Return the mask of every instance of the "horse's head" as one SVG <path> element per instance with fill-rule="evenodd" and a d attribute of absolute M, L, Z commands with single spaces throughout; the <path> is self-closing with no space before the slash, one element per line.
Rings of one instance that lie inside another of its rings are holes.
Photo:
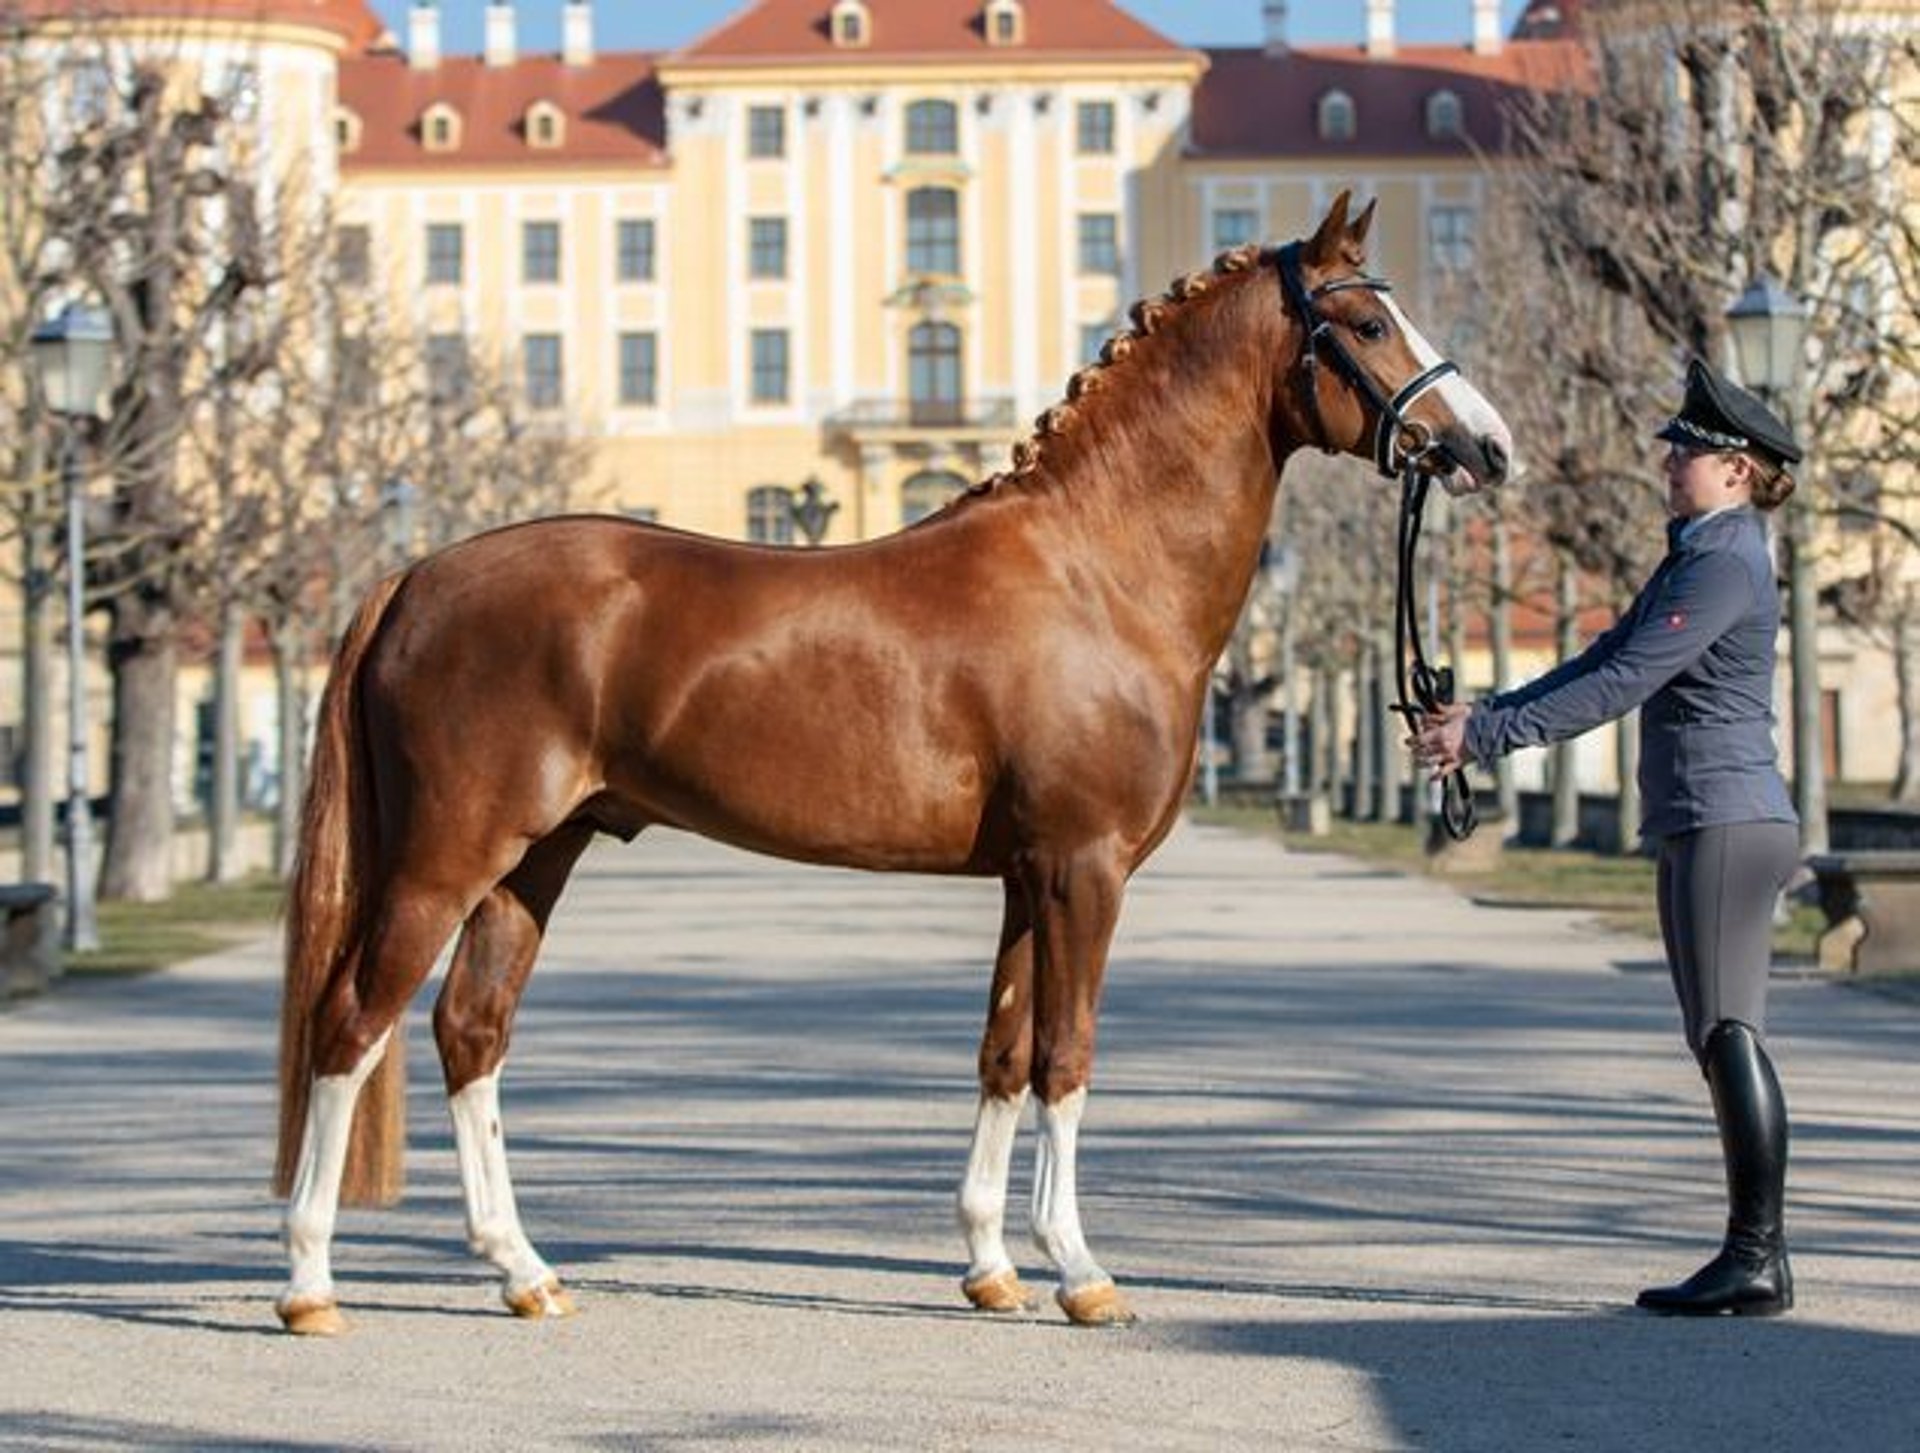
<path fill-rule="evenodd" d="M 1300 327 L 1299 353 L 1287 360 L 1287 376 L 1280 381 L 1280 397 L 1301 410 L 1309 443 L 1373 459 L 1384 474 L 1394 474 L 1408 463 L 1439 478 L 1451 494 L 1463 494 L 1504 481 L 1512 458 L 1512 435 L 1495 408 L 1432 347 L 1393 300 L 1386 282 L 1365 274 L 1366 240 L 1376 204 L 1370 202 L 1357 218 L 1349 219 L 1350 194 L 1342 191 L 1312 238 L 1283 247 L 1276 258 L 1288 307 Z"/>

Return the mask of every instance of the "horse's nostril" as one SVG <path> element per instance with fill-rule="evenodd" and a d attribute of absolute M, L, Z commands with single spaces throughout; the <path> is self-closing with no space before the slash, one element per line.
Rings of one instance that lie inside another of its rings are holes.
<path fill-rule="evenodd" d="M 1502 480 L 1507 476 L 1510 465 L 1510 459 L 1506 448 L 1499 439 L 1491 435 L 1486 435 L 1480 441 L 1480 446 L 1488 467 L 1488 478 L 1495 480 Z"/>

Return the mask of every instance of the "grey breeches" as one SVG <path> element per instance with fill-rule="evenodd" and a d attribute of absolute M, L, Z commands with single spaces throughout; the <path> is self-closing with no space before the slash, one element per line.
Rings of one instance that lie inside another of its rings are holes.
<path fill-rule="evenodd" d="M 1716 1023 L 1736 1019 L 1764 1036 L 1771 933 L 1776 899 L 1799 862 L 1798 831 L 1795 823 L 1760 821 L 1702 828 L 1662 839 L 1658 859 L 1658 906 L 1669 967 L 1682 1012 L 1688 1045 L 1698 1057 Z"/>

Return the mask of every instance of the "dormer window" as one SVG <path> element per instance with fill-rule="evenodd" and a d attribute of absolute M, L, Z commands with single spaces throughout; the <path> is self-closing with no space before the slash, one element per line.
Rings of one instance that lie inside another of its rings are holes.
<path fill-rule="evenodd" d="M 450 152 L 458 149 L 461 143 L 462 125 L 459 113 L 448 103 L 438 102 L 427 108 L 422 117 L 421 134 L 424 148 L 432 152 Z"/>
<path fill-rule="evenodd" d="M 548 101 L 539 101 L 529 107 L 525 120 L 525 135 L 530 146 L 541 149 L 554 149 L 563 145 L 565 138 L 565 116 L 558 106 Z"/>
<path fill-rule="evenodd" d="M 1464 110 L 1461 98 L 1455 91 L 1442 89 L 1433 93 L 1426 100 L 1426 126 L 1428 137 L 1436 139 L 1456 139 L 1464 136 Z"/>
<path fill-rule="evenodd" d="M 997 46 L 1016 46 L 1024 43 L 1024 6 L 1020 0 L 988 0 L 983 13 L 983 26 L 987 44 Z"/>
<path fill-rule="evenodd" d="M 363 132 L 363 124 L 358 114 L 346 107 L 337 107 L 334 118 L 334 131 L 337 150 L 343 154 L 355 152 L 360 148 Z"/>
<path fill-rule="evenodd" d="M 829 23 L 832 42 L 839 47 L 858 48 L 868 45 L 871 32 L 871 17 L 868 6 L 861 0 L 836 0 L 831 13 Z"/>
<path fill-rule="evenodd" d="M 1351 141 L 1357 135 L 1357 112 L 1353 97 L 1338 89 L 1326 92 L 1320 99 L 1317 106 L 1318 134 L 1323 141 Z"/>

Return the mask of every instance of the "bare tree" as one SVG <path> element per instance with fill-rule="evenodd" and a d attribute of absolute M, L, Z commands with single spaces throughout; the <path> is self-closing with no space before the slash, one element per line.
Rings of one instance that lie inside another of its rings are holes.
<path fill-rule="evenodd" d="M 1811 307 L 1811 324 L 1800 397 L 1779 400 L 1810 446 L 1801 492 L 1783 511 L 1793 663 L 1795 785 L 1807 848 L 1826 842 L 1816 655 L 1816 515 L 1833 507 L 1835 468 L 1867 435 L 1883 433 L 1887 411 L 1909 411 L 1892 433 L 1911 437 L 1911 393 L 1891 371 L 1910 311 L 1888 306 L 1887 238 L 1905 235 L 1903 189 L 1888 178 L 1910 174 L 1915 138 L 1892 99 L 1917 58 L 1913 33 L 1864 21 L 1834 0 L 1650 0 L 1632 5 L 1586 8 L 1591 85 L 1575 92 L 1538 96 L 1513 108 L 1528 165 L 1519 171 L 1536 222 L 1591 282 L 1627 301 L 1645 327 L 1671 347 L 1721 359 L 1726 307 L 1749 276 L 1770 270 Z"/>

